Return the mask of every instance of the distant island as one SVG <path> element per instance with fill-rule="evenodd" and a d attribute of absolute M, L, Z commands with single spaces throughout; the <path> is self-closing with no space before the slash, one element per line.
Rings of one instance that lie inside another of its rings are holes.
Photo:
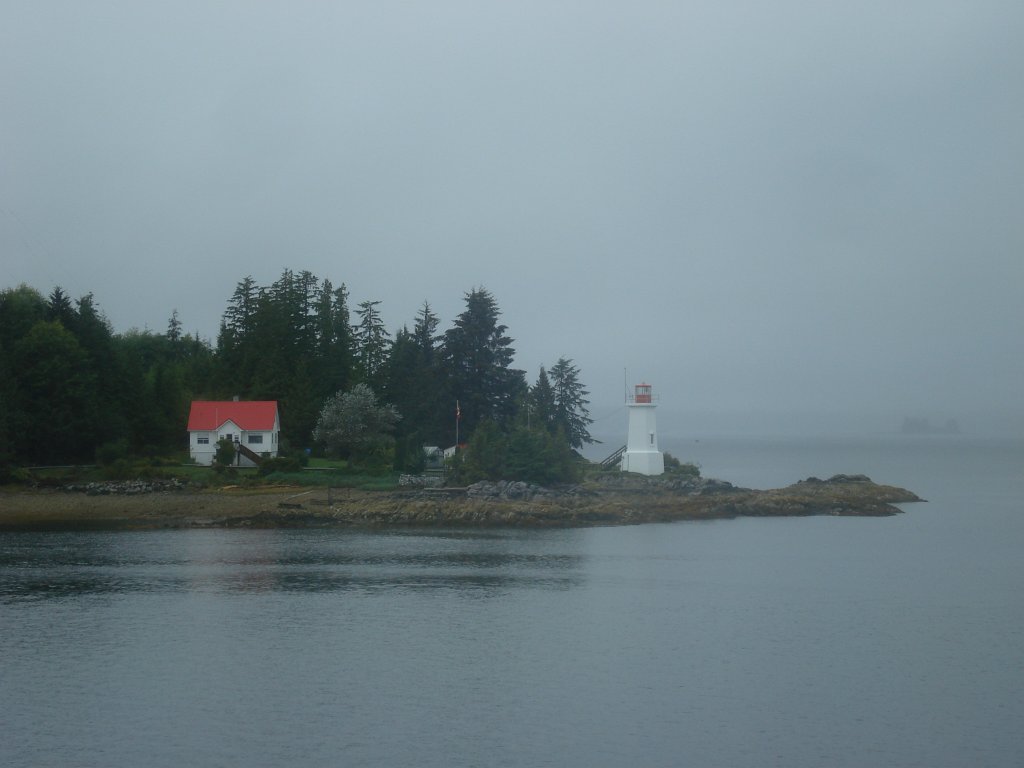
<path fill-rule="evenodd" d="M 901 429 L 901 434 L 915 435 L 938 434 L 945 435 L 954 435 L 961 434 L 961 429 L 956 419 L 950 418 L 942 425 L 934 425 L 927 418 L 911 417 L 906 417 L 903 421 Z"/>
<path fill-rule="evenodd" d="M 623 473 L 608 473 L 584 484 L 549 489 L 525 482 L 484 481 L 462 488 L 419 488 L 384 491 L 293 486 L 194 488 L 174 480 L 95 483 L 77 487 L 0 491 L 0 530 L 149 529 L 175 528 L 436 527 L 580 527 L 731 518 L 746 516 L 887 516 L 902 512 L 895 504 L 922 501 L 916 494 L 898 487 L 876 484 L 864 475 L 836 475 L 824 481 L 812 477 L 781 489 L 759 490 L 741 488 L 724 481 L 690 476 L 647 477 Z"/>

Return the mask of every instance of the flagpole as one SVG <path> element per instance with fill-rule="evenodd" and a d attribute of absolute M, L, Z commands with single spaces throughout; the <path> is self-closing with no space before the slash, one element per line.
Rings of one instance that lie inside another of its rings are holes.
<path fill-rule="evenodd" d="M 459 443 L 459 424 L 461 416 L 461 413 L 459 405 L 459 401 L 457 399 L 456 404 L 456 412 L 455 416 L 456 420 L 455 431 L 455 452 L 456 454 L 458 449 Z"/>

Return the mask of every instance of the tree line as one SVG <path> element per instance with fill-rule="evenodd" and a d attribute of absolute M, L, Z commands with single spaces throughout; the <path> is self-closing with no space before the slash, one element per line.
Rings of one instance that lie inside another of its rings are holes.
<path fill-rule="evenodd" d="M 348 288 L 304 271 L 285 270 L 274 283 L 262 287 L 250 275 L 239 281 L 227 302 L 215 344 L 184 333 L 176 310 L 172 311 L 165 333 L 133 330 L 115 334 L 90 293 L 74 301 L 58 286 L 46 296 L 28 285 L 0 291 L 0 466 L 91 462 L 102 447 L 117 446 L 133 454 L 155 456 L 181 452 L 186 444 L 187 409 L 193 399 L 277 400 L 281 406 L 283 451 L 328 450 L 381 466 L 415 470 L 423 461 L 423 445 L 467 444 L 460 470 L 468 477 L 571 475 L 571 451 L 590 442 L 587 393 L 573 360 L 562 357 L 548 369 L 541 368 L 533 384 L 513 365 L 515 350 L 494 295 L 481 286 L 464 294 L 465 307 L 445 331 L 428 301 L 419 308 L 412 325 L 389 332 L 382 320 L 379 301 L 363 301 L 350 308 Z M 376 407 L 392 408 L 396 418 L 379 430 L 382 440 L 353 444 L 322 439 L 328 432 L 318 427 L 357 385 L 364 405 L 367 391 Z"/>

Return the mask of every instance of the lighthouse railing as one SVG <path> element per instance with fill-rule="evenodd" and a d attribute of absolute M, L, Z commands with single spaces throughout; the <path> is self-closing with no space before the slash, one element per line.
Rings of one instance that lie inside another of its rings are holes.
<path fill-rule="evenodd" d="M 651 404 L 660 401 L 660 396 L 656 394 L 627 394 L 627 403 L 640 404 Z"/>

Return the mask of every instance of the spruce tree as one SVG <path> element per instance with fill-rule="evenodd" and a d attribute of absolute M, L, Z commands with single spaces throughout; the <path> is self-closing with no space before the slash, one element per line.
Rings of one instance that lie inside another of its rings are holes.
<path fill-rule="evenodd" d="M 178 316 L 178 310 L 174 308 L 168 322 L 168 327 L 165 336 L 172 344 L 176 344 L 181 341 L 182 334 L 181 333 L 182 324 Z"/>
<path fill-rule="evenodd" d="M 352 327 L 356 350 L 357 365 L 360 380 L 378 391 L 383 390 L 383 370 L 390 346 L 390 334 L 384 326 L 383 321 L 377 308 L 381 301 L 363 301 L 358 306 L 356 313 L 360 321 Z"/>
<path fill-rule="evenodd" d="M 23 421 L 16 428 L 30 428 L 19 442 L 19 455 L 33 462 L 50 463 L 90 460 L 97 444 L 99 391 L 89 355 L 75 336 L 56 321 L 35 323 L 26 336 L 15 344 L 11 352 L 12 369 L 18 372 L 16 410 Z"/>
<path fill-rule="evenodd" d="M 60 322 L 66 329 L 70 330 L 73 325 L 75 315 L 75 311 L 70 298 L 63 290 L 60 286 L 56 286 L 48 297 L 47 310 L 47 319 Z"/>
<path fill-rule="evenodd" d="M 506 335 L 507 327 L 499 322 L 500 311 L 494 298 L 486 289 L 479 288 L 465 294 L 466 308 L 456 319 L 452 328 L 445 333 L 442 348 L 442 357 L 451 410 L 459 402 L 464 427 L 468 433 L 484 420 L 493 420 L 500 425 L 508 424 L 515 413 L 517 401 L 527 390 L 523 371 L 511 367 L 514 356 L 513 339 Z"/>
<path fill-rule="evenodd" d="M 555 416 L 555 424 L 563 430 L 569 445 L 577 449 L 594 441 L 587 428 L 592 423 L 587 406 L 590 402 L 585 398 L 589 394 L 579 379 L 579 370 L 570 359 L 560 358 L 551 369 L 550 376 L 554 396 Z"/>
<path fill-rule="evenodd" d="M 334 392 L 347 389 L 352 380 L 353 355 L 347 287 L 343 284 L 335 290 L 330 280 L 325 279 L 322 284 L 316 310 L 317 320 L 315 363 L 313 367 L 314 391 L 321 401 Z"/>
<path fill-rule="evenodd" d="M 544 367 L 542 365 L 535 386 L 531 388 L 527 406 L 530 410 L 528 423 L 542 428 L 553 434 L 557 428 L 555 395 Z"/>

